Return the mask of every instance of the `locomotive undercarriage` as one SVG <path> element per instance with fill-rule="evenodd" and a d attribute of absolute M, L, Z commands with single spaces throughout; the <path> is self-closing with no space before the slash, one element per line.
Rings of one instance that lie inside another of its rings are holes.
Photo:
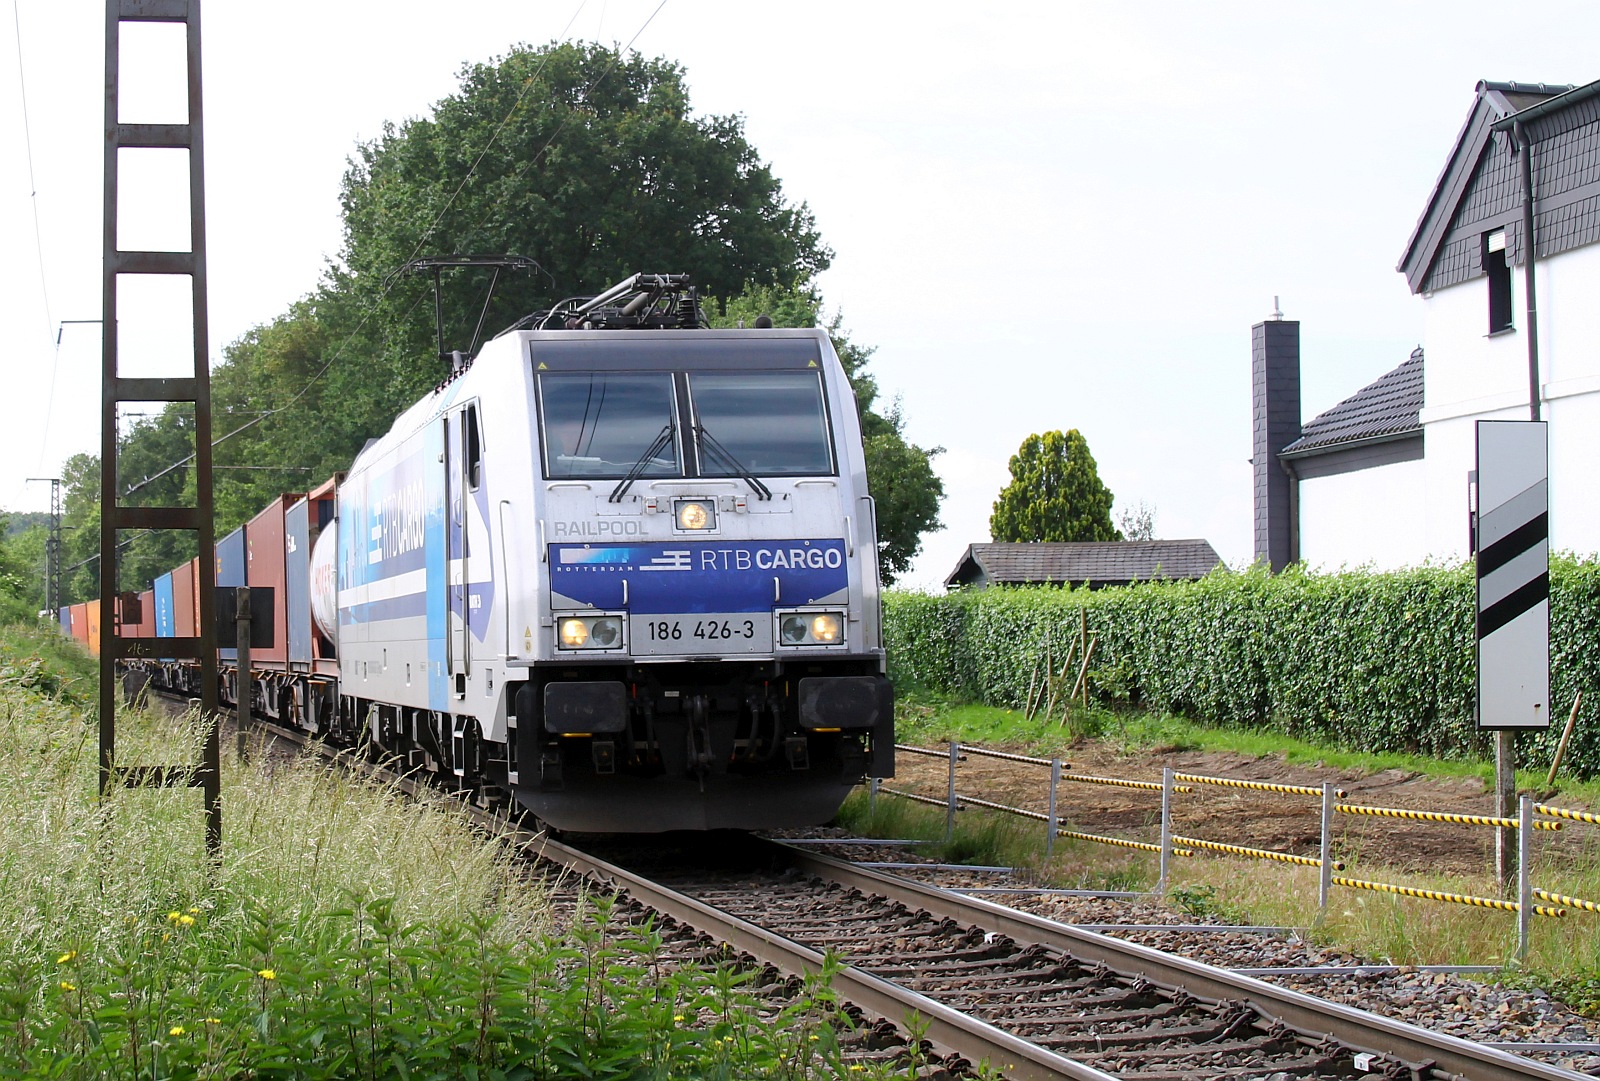
<path fill-rule="evenodd" d="M 872 658 L 810 662 L 704 662 L 536 667 L 514 696 L 519 801 L 551 824 L 567 829 L 639 832 L 730 827 L 757 828 L 814 825 L 830 818 L 850 788 L 870 776 L 893 776 L 892 691 Z"/>
<path fill-rule="evenodd" d="M 777 828 L 818 824 L 831 817 L 851 787 L 869 777 L 893 776 L 892 690 L 872 659 L 839 658 L 824 662 L 681 663 L 535 667 L 523 683 L 511 685 L 507 743 L 485 740 L 473 718 L 339 695 L 335 679 L 302 672 L 257 670 L 251 683 L 253 714 L 433 775 L 449 789 L 469 791 L 485 806 L 517 801 L 555 828 L 582 831 L 655 832 L 672 829 Z M 189 663 L 157 663 L 151 674 L 158 687 L 176 693 L 198 696 L 199 668 Z M 223 665 L 219 698 L 229 706 L 238 702 L 238 669 Z"/>

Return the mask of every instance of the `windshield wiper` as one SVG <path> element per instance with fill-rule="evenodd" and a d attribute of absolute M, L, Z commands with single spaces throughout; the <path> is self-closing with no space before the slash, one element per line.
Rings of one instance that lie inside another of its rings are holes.
<path fill-rule="evenodd" d="M 755 492 L 760 500 L 765 501 L 772 499 L 771 490 L 708 432 L 702 424 L 696 424 L 693 429 L 702 447 L 709 452 L 706 456 L 716 461 L 721 468 L 746 481 Z"/>
<path fill-rule="evenodd" d="M 674 436 L 674 424 L 669 421 L 654 440 L 639 457 L 621 481 L 615 487 L 608 498 L 608 502 L 619 503 L 633 483 L 644 473 L 657 453 L 665 449 Z"/>

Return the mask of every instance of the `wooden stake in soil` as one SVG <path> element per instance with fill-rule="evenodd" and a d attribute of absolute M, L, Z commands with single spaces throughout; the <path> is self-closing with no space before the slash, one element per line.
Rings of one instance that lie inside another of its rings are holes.
<path fill-rule="evenodd" d="M 1557 771 L 1566 749 L 1575 724 L 1582 698 L 1581 688 L 1577 694 L 1568 720 L 1561 736 L 1548 774 L 1546 788 L 1552 787 Z"/>
<path fill-rule="evenodd" d="M 1096 634 L 1089 637 L 1085 652 L 1076 681 L 1068 700 L 1078 697 L 1081 689 L 1083 704 L 1087 707 L 1087 691 L 1086 678 L 1087 670 L 1097 643 L 1098 635 Z"/>
<path fill-rule="evenodd" d="M 1037 658 L 1030 674 L 1030 683 L 1025 702 L 1025 721 L 1031 721 L 1035 711 L 1037 684 L 1041 660 Z"/>

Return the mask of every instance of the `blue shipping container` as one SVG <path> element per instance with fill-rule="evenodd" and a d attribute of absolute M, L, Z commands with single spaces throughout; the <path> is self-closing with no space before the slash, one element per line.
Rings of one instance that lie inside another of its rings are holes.
<path fill-rule="evenodd" d="M 153 592 L 155 608 L 155 633 L 158 638 L 176 637 L 172 576 L 172 571 L 157 578 L 153 585 Z M 163 656 L 162 660 L 171 660 Z"/>
<path fill-rule="evenodd" d="M 239 527 L 218 543 L 216 547 L 216 584 L 218 588 L 244 586 L 248 585 L 244 528 Z M 224 660 L 236 660 L 236 650 L 231 648 L 219 649 L 219 657 Z"/>
<path fill-rule="evenodd" d="M 311 665 L 313 644 L 309 589 L 310 575 L 309 502 L 303 498 L 285 512 L 285 540 L 287 611 L 287 658 L 291 665 Z"/>

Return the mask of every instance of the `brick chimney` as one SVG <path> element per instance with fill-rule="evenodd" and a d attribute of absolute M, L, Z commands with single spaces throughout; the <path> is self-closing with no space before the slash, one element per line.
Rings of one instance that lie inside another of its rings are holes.
<path fill-rule="evenodd" d="M 1299 558 L 1297 482 L 1285 471 L 1276 454 L 1301 436 L 1301 411 L 1299 321 L 1285 321 L 1277 311 L 1272 319 L 1252 326 L 1254 515 L 1254 559 L 1268 562 L 1275 573 Z"/>

